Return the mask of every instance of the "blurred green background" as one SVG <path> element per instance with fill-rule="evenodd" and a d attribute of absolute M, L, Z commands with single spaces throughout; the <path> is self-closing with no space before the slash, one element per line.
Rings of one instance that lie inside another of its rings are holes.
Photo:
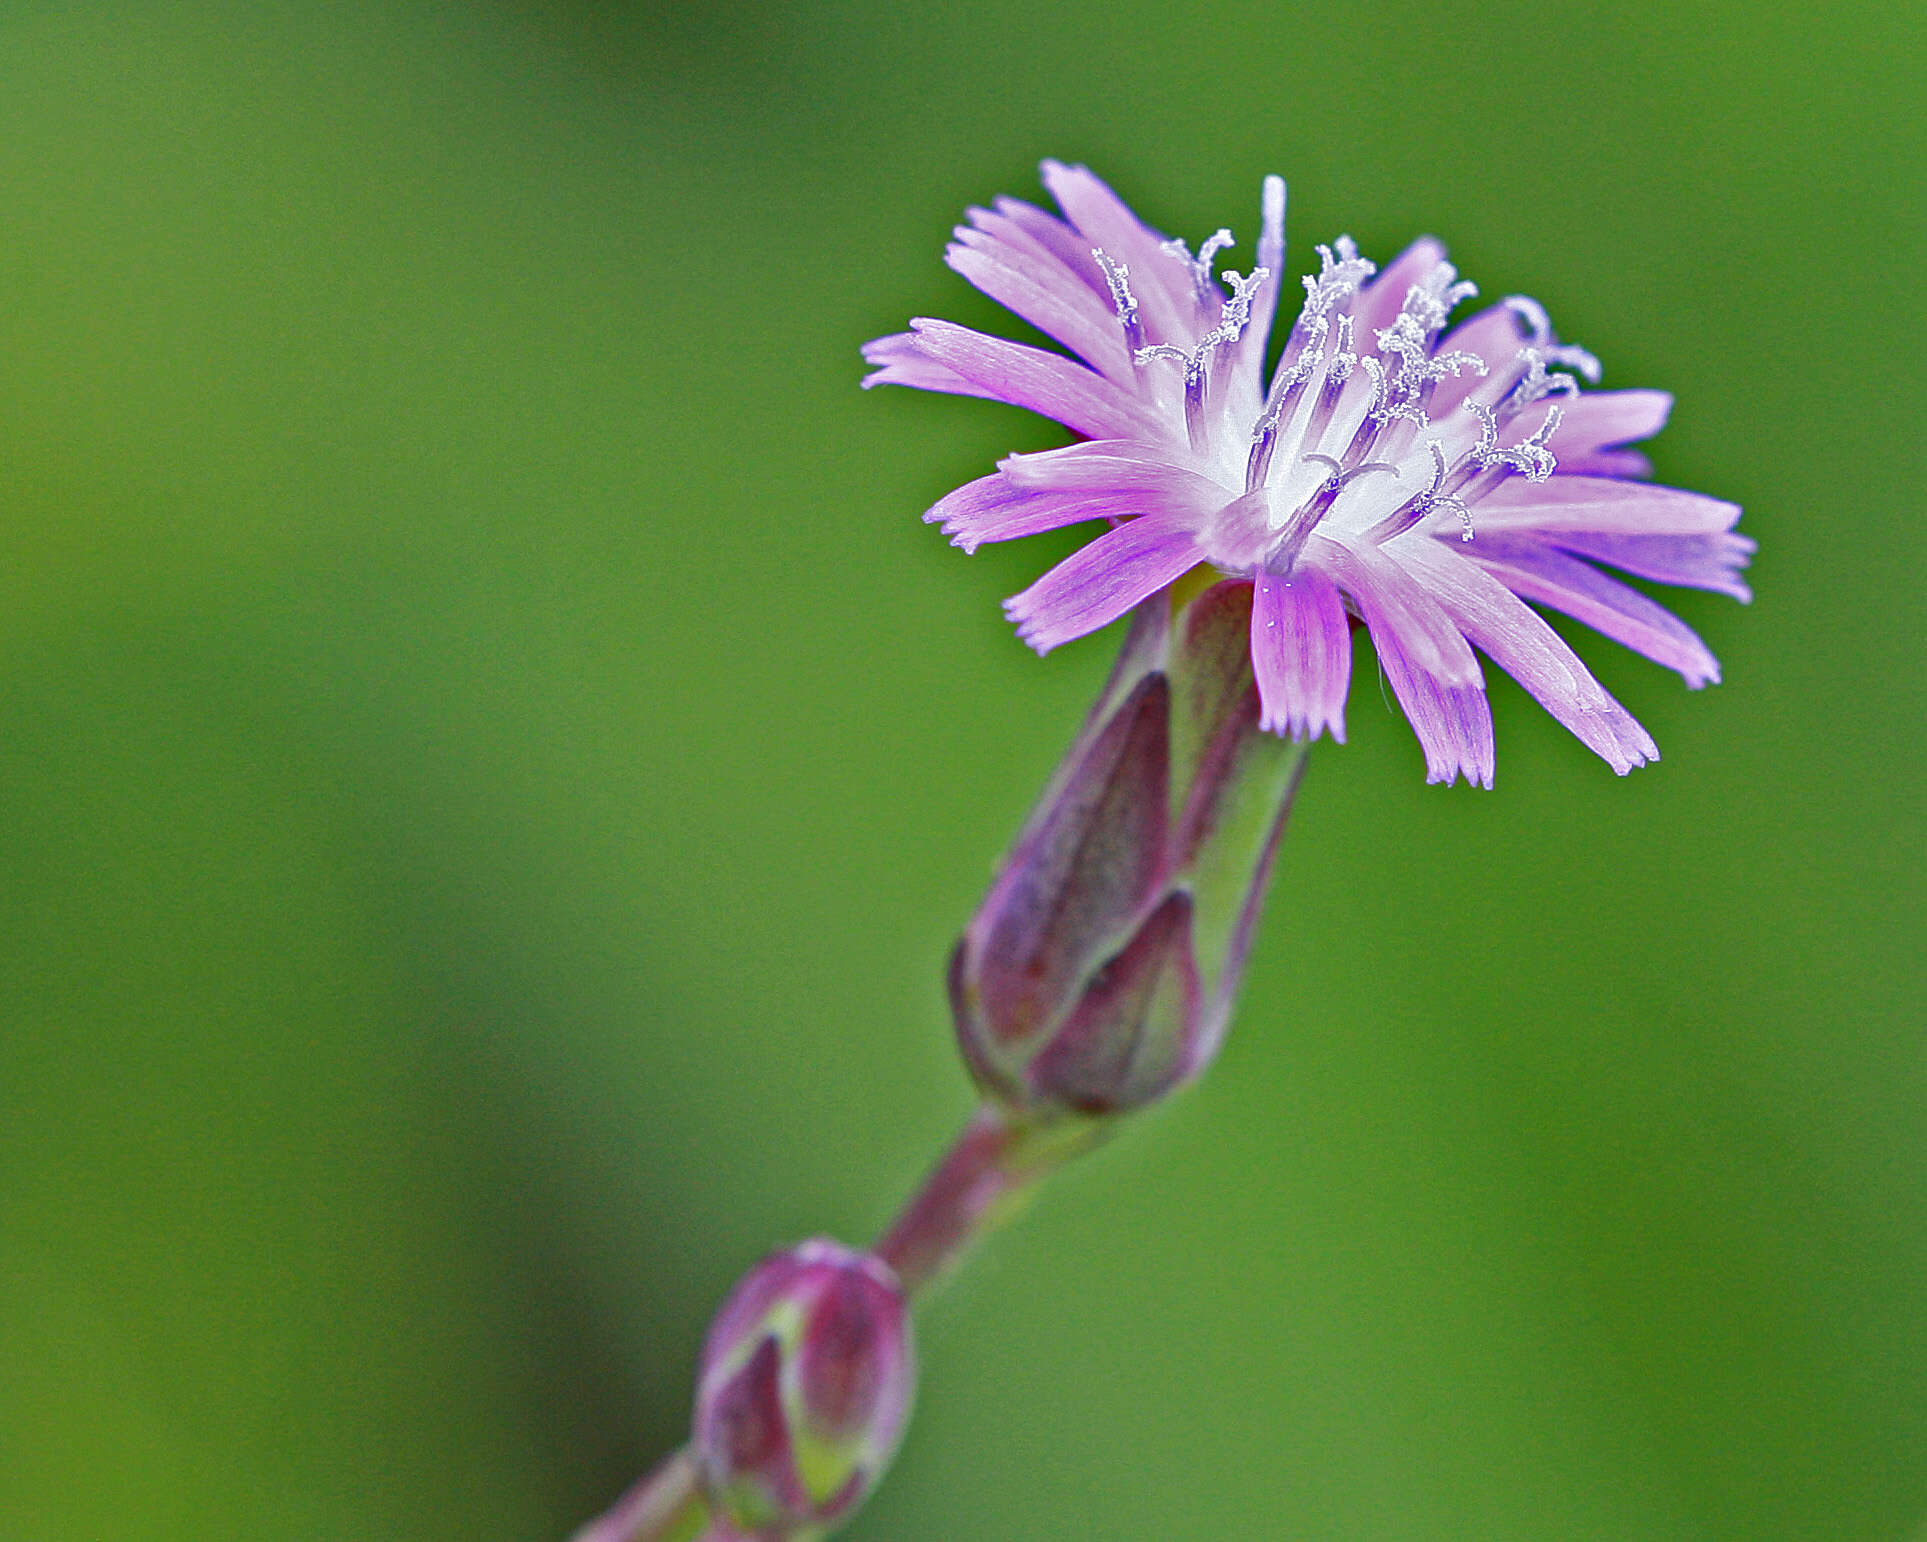
<path fill-rule="evenodd" d="M 964 203 L 1035 190 L 1040 155 L 1085 159 L 1167 229 L 1252 235 L 1261 174 L 1292 180 L 1292 270 L 1341 229 L 1381 259 L 1431 229 L 1490 294 L 1529 291 L 1624 384 L 1677 392 L 1659 476 L 1745 503 L 1759 600 L 1676 599 L 1727 664 L 1727 684 L 1695 697 L 1660 669 L 1576 632 L 1579 649 L 1660 739 L 1664 763 L 1619 782 L 1494 670 L 1499 790 L 1436 790 L 1362 653 L 1348 747 L 1317 751 L 1236 1032 L 1216 1075 L 1054 1186 L 924 1317 L 925 1390 L 907 1448 L 853 1539 L 1901 1539 L 1927 1515 L 1927 1075 L 1922 982 L 1921 40 L 1911 5 L 1151 4 L 248 3 L 8 5 L 0 33 L 0 1536 L 22 1539 L 559 1539 L 682 1434 L 697 1340 L 719 1294 L 767 1246 L 819 1231 L 865 1239 L 968 1109 L 938 990 L 943 954 L 1107 663 L 1107 638 L 1032 659 L 995 610 L 1061 549 L 1044 540 L 964 559 L 916 519 L 933 497 L 1049 428 L 992 405 L 858 390 L 857 344 L 917 313 L 998 322 L 938 258 Z"/>

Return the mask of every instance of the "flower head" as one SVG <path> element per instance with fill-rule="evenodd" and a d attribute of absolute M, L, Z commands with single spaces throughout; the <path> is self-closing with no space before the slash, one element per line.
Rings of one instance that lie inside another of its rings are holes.
<path fill-rule="evenodd" d="M 1201 564 L 1254 585 L 1249 646 L 1266 728 L 1294 738 L 1342 737 L 1353 617 L 1369 628 L 1383 669 L 1425 749 L 1429 781 L 1493 783 L 1493 731 L 1476 646 L 1620 773 L 1658 757 L 1652 740 L 1526 601 L 1565 612 L 1702 686 L 1718 679 L 1718 663 L 1698 637 L 1662 606 L 1598 568 L 1750 598 L 1740 576 L 1754 543 L 1733 531 L 1737 506 L 1646 482 L 1646 458 L 1628 447 L 1663 426 L 1671 397 L 1652 390 L 1583 392 L 1600 368 L 1585 350 L 1559 342 L 1538 303 L 1513 296 L 1446 331 L 1449 314 L 1476 293 L 1428 237 L 1380 271 L 1345 238 L 1317 249 L 1319 264 L 1267 380 L 1267 347 L 1282 288 L 1285 186 L 1266 178 L 1254 267 L 1213 273 L 1227 230 L 1190 249 L 1149 229 L 1090 171 L 1046 161 L 1042 177 L 1064 217 L 1010 198 L 970 212 L 946 257 L 967 280 L 1075 353 L 1075 359 L 929 318 L 867 345 L 868 385 L 890 383 L 1002 400 L 1049 416 L 1083 438 L 1066 448 L 1005 458 L 995 472 L 953 491 L 926 514 L 964 548 L 1100 519 L 1110 527 L 1005 605 L 1021 636 L 1041 653 L 1100 628 Z"/>

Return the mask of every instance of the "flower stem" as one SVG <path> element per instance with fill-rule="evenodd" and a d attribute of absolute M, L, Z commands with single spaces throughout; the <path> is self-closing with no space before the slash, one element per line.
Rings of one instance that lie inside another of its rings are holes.
<path fill-rule="evenodd" d="M 986 1105 L 979 1109 L 901 1212 L 875 1250 L 896 1272 L 906 1296 L 915 1296 L 955 1267 L 972 1244 L 1012 1216 L 1045 1177 L 1102 1139 L 1107 1121 L 1063 1115 L 1027 1120 Z M 633 1486 L 606 1513 L 577 1532 L 571 1542 L 703 1542 L 706 1538 L 736 1535 L 718 1521 L 701 1492 L 692 1451 L 684 1447 Z"/>
<path fill-rule="evenodd" d="M 695 1460 L 686 1447 L 674 1453 L 636 1483 L 607 1512 L 578 1531 L 571 1542 L 695 1542 L 708 1527 L 711 1509 L 698 1488 Z"/>
<path fill-rule="evenodd" d="M 877 1245 L 876 1253 L 895 1270 L 907 1296 L 915 1297 L 953 1268 L 974 1243 L 1016 1213 L 1042 1179 L 1102 1139 L 1107 1122 L 1065 1115 L 1030 1122 L 986 1104 L 980 1108 Z"/>

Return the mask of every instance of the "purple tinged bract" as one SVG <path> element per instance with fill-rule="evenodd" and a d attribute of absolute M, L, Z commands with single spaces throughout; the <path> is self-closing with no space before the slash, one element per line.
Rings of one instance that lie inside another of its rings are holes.
<path fill-rule="evenodd" d="M 1152 1103 L 1199 1075 L 1215 1056 L 1225 1033 L 1279 838 L 1302 767 L 1302 747 L 1264 732 L 1248 652 L 1252 586 L 1222 581 L 1190 595 L 1159 595 L 1140 605 L 1108 685 L 1005 861 L 953 954 L 949 985 L 960 1048 L 982 1092 L 1020 1117 L 1117 1115 Z"/>
<path fill-rule="evenodd" d="M 1075 354 L 1069 357 L 927 318 L 867 345 L 868 385 L 890 383 L 997 399 L 1041 413 L 1083 437 L 1067 448 L 1006 458 L 994 473 L 954 490 L 926 514 L 965 549 L 1091 520 L 1109 527 L 1006 604 L 1021 636 L 1041 653 L 1105 626 L 1201 565 L 1251 586 L 1248 650 L 1266 728 L 1291 739 L 1343 738 L 1354 617 L 1370 630 L 1381 666 L 1424 748 L 1429 781 L 1493 784 L 1494 738 L 1477 649 L 1506 671 L 1620 774 L 1658 756 L 1651 739 L 1527 602 L 1564 612 L 1702 686 L 1720 678 L 1717 661 L 1695 633 L 1653 600 L 1602 570 L 1750 598 L 1739 575 L 1755 544 L 1735 531 L 1736 505 L 1642 481 L 1651 468 L 1632 446 L 1664 425 L 1671 397 L 1655 390 L 1581 391 L 1600 374 L 1592 355 L 1557 339 L 1543 307 L 1512 296 L 1446 331 L 1449 314 L 1476 293 L 1427 237 L 1380 271 L 1345 238 L 1317 249 L 1319 264 L 1267 378 L 1267 347 L 1283 281 L 1285 184 L 1266 178 L 1254 267 L 1214 274 L 1225 230 L 1190 249 L 1149 229 L 1089 170 L 1045 161 L 1042 176 L 1063 217 L 1008 197 L 969 212 L 946 256 L 956 272 Z"/>
<path fill-rule="evenodd" d="M 768 1257 L 752 1269 L 722 1306 L 705 1341 L 694 1423 L 695 1453 L 703 1485 L 728 1522 L 743 1536 L 782 1538 L 839 1520 L 855 1508 L 887 1466 L 901 1437 L 914 1390 L 914 1364 L 907 1307 L 895 1275 L 881 1259 L 817 1238 Z"/>

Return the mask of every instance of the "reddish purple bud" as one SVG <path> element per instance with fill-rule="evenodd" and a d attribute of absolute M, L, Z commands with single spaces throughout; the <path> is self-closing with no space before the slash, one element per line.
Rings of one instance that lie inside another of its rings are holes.
<path fill-rule="evenodd" d="M 862 1500 L 893 1455 L 908 1415 L 914 1378 L 908 1314 L 894 1273 L 878 1259 L 820 1238 L 773 1255 L 750 1271 L 718 1312 L 705 1345 L 695 1413 L 695 1449 L 706 1490 L 731 1524 L 754 1536 L 780 1537 L 843 1518 Z"/>
<path fill-rule="evenodd" d="M 1030 1068 L 1031 1083 L 1077 1108 L 1133 1107 L 1154 1099 L 1189 1076 L 1196 1056 L 1201 1003 L 1191 935 L 1192 900 L 1180 889 L 1167 895 L 1126 946 L 1090 975 L 1083 992 Z"/>
<path fill-rule="evenodd" d="M 1013 1109 L 1109 1114 L 1151 1103 L 1203 1071 L 1221 1042 L 1303 751 L 1260 731 L 1258 696 L 1249 663 L 1252 586 L 1231 581 L 1208 588 L 1172 615 L 1168 595 L 1140 607 L 1109 685 L 1002 868 L 954 954 L 949 983 L 962 1051 L 982 1090 Z"/>

